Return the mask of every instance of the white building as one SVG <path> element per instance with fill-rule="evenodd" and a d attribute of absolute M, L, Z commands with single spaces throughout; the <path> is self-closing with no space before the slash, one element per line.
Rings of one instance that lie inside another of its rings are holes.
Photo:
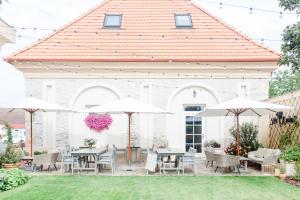
<path fill-rule="evenodd" d="M 232 119 L 216 118 L 193 118 L 194 114 L 208 106 L 239 96 L 260 100 L 268 98 L 268 80 L 273 70 L 277 68 L 277 63 L 279 55 L 255 42 L 195 5 L 189 1 L 183 0 L 126 0 L 111 0 L 103 3 L 39 42 L 8 57 L 7 60 L 24 73 L 26 80 L 26 94 L 58 103 L 76 109 L 82 109 L 114 100 L 129 96 L 168 110 L 175 114 L 171 116 L 149 116 L 142 115 L 134 117 L 134 131 L 136 138 L 134 145 L 145 147 L 150 146 L 159 139 L 167 138 L 169 146 L 184 148 L 188 146 L 195 146 L 201 153 L 204 141 L 214 139 L 223 145 L 229 141 L 228 129 L 233 125 Z M 83 144 L 83 138 L 97 137 L 98 145 L 114 144 L 121 148 L 126 148 L 127 135 L 126 116 L 112 115 L 114 122 L 109 130 L 98 133 L 89 130 L 84 123 L 85 114 L 45 113 L 36 117 L 34 122 L 35 132 L 34 145 L 48 148 L 61 147 L 69 143 L 73 146 L 79 146 Z"/>

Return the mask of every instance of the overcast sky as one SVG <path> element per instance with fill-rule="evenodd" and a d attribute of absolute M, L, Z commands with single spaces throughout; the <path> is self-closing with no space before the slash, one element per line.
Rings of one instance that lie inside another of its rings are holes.
<path fill-rule="evenodd" d="M 281 34 L 284 28 L 288 25 L 295 23 L 298 19 L 296 15 L 284 14 L 281 17 L 279 13 L 265 12 L 255 10 L 250 14 L 251 9 L 224 5 L 227 4 L 237 5 L 281 12 L 283 10 L 278 7 L 278 0 L 218 0 L 197 0 L 198 4 L 205 9 L 250 37 L 260 42 L 260 39 L 264 39 L 264 44 L 269 47 L 279 52 L 280 50 L 280 44 Z M 8 4 L 4 1 L 0 11 L 0 17 L 10 25 L 18 27 L 33 27 L 51 29 L 56 29 L 67 23 L 101 2 L 101 0 L 53 0 L 49 1 L 41 0 L 9 0 Z M 1 94 L 0 103 L 2 103 L 21 98 L 24 94 L 24 81 L 21 73 L 17 72 L 14 68 L 2 62 L 0 68 L 0 88 Z M 18 37 L 15 44 L 7 44 L 2 47 L 1 52 L 2 57 L 34 42 L 39 38 L 43 37 L 53 31 L 50 30 L 24 30 L 16 28 Z M 222 7 L 218 4 L 222 2 Z"/>

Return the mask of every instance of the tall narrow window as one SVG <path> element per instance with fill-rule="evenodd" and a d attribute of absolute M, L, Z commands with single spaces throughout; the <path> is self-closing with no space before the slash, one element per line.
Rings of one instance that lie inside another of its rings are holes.
<path fill-rule="evenodd" d="M 175 22 L 176 28 L 192 28 L 192 22 L 191 15 L 189 14 L 175 14 Z"/>
<path fill-rule="evenodd" d="M 202 107 L 199 105 L 190 105 L 184 107 L 185 115 L 185 145 L 186 143 L 185 147 L 186 151 L 188 151 L 190 147 L 195 148 L 198 154 L 202 152 L 202 118 L 200 117 L 196 117 L 195 114 L 202 110 Z"/>
<path fill-rule="evenodd" d="M 121 27 L 122 15 L 118 14 L 106 14 L 104 20 L 104 27 L 107 28 L 119 28 Z"/>

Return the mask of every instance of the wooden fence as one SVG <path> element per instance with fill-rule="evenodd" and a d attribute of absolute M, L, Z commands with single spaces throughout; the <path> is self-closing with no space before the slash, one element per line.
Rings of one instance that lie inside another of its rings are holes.
<path fill-rule="evenodd" d="M 280 104 L 290 106 L 295 108 L 290 110 L 291 111 L 284 112 L 282 116 L 281 117 L 281 113 L 275 114 L 264 119 L 263 120 L 263 126 L 265 126 L 263 133 L 266 139 L 265 140 L 264 144 L 269 147 L 272 148 L 278 148 L 279 144 L 280 136 L 288 131 L 289 131 L 293 132 L 291 133 L 292 137 L 295 142 L 299 143 L 300 133 L 300 128 L 295 128 L 295 122 L 291 122 L 294 121 L 298 121 L 299 123 L 300 117 L 300 90 L 280 96 L 272 98 L 267 100 L 267 102 Z M 260 123 L 260 126 L 262 126 L 262 123 Z M 293 131 L 291 130 L 296 129 Z M 267 128 L 265 127 L 268 126 Z"/>

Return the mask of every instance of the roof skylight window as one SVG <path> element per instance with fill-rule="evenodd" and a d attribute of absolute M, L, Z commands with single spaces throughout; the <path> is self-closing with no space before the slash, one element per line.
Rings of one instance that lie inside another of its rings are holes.
<path fill-rule="evenodd" d="M 119 28 L 121 27 L 122 15 L 118 14 L 106 14 L 104 20 L 104 27 L 107 28 Z"/>
<path fill-rule="evenodd" d="M 191 15 L 189 14 L 175 14 L 175 22 L 176 28 L 192 28 L 192 22 Z"/>

